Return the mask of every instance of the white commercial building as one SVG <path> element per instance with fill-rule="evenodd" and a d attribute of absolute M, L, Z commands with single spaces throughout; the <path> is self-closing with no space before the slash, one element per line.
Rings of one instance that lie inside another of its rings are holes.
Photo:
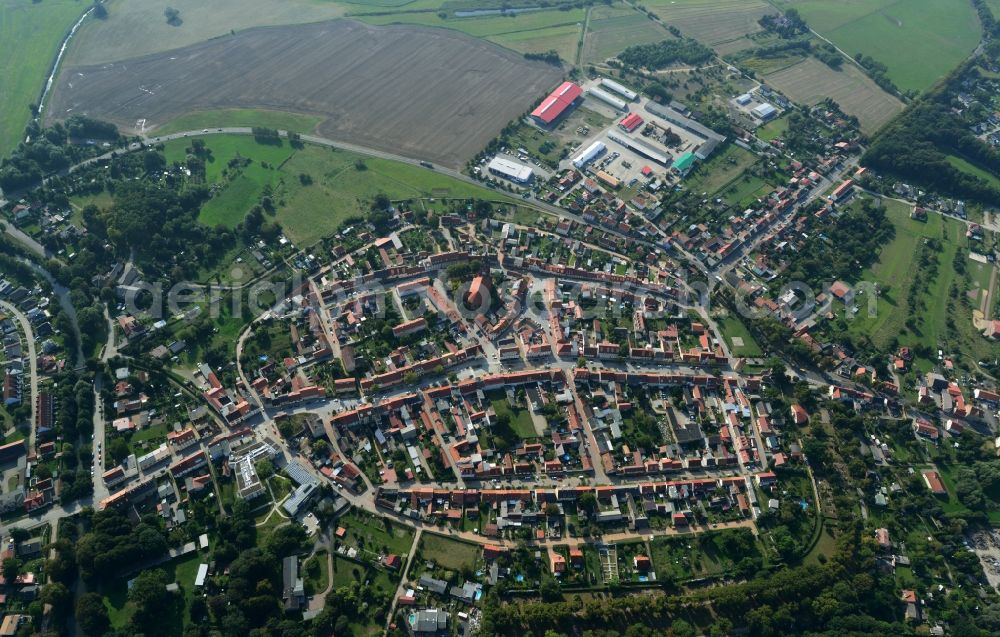
<path fill-rule="evenodd" d="M 600 141 L 596 141 L 581 152 L 572 160 L 574 165 L 578 170 L 599 156 L 606 151 L 606 145 Z"/>
<path fill-rule="evenodd" d="M 634 91 L 613 80 L 606 78 L 602 78 L 600 82 L 601 85 L 623 96 L 630 101 L 634 101 L 639 95 Z"/>
<path fill-rule="evenodd" d="M 623 111 L 627 110 L 627 106 L 626 102 L 599 88 L 594 87 L 588 90 L 588 94 L 591 96 L 601 100 L 619 110 Z"/>
<path fill-rule="evenodd" d="M 489 163 L 487 167 L 491 173 L 516 182 L 525 183 L 531 180 L 533 176 L 533 169 L 500 156 L 495 156 Z"/>
<path fill-rule="evenodd" d="M 752 109 L 753 115 L 762 120 L 766 120 L 774 117 L 777 113 L 777 109 L 769 103 L 763 103 Z"/>
<path fill-rule="evenodd" d="M 609 139 L 645 157 L 661 164 L 666 165 L 670 159 L 667 154 L 647 144 L 623 134 L 611 131 L 607 135 Z"/>

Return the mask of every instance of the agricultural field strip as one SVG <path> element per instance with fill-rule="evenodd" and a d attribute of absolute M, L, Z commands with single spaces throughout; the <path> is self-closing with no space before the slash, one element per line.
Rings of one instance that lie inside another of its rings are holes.
<path fill-rule="evenodd" d="M 81 112 L 110 120 L 131 131 L 141 122 L 152 128 L 191 111 L 244 108 L 297 112 L 325 117 L 316 130 L 321 135 L 381 150 L 457 166 L 480 149 L 500 128 L 558 81 L 560 69 L 541 62 L 532 62 L 495 45 L 479 42 L 453 31 L 412 27 L 373 27 L 355 21 L 341 20 L 325 23 L 258 29 L 164 54 L 148 56 L 121 64 L 68 68 L 54 90 L 50 120 Z M 408 100 L 393 99 L 402 93 Z"/>

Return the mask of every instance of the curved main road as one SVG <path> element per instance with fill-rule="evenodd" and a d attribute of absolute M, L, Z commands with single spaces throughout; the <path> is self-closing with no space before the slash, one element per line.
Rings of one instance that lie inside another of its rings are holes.
<path fill-rule="evenodd" d="M 19 322 L 24 333 L 29 361 L 29 372 L 30 392 L 29 397 L 31 408 L 30 432 L 28 442 L 29 453 L 34 450 L 36 437 L 38 381 L 37 358 L 33 333 L 30 322 L 20 310 L 7 301 L 0 301 L 0 308 L 9 313 Z"/>

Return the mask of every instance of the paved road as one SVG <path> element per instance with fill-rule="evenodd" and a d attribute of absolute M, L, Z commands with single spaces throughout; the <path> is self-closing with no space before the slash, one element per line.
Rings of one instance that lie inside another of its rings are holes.
<path fill-rule="evenodd" d="M 11 314 L 20 325 L 25 337 L 26 346 L 29 363 L 29 380 L 30 392 L 28 396 L 31 407 L 31 414 L 30 431 L 28 441 L 29 454 L 34 451 L 36 442 L 38 381 L 37 358 L 34 336 L 29 320 L 17 307 L 6 301 L 0 301 L 0 308 Z"/>
<path fill-rule="evenodd" d="M 68 316 L 76 341 L 76 350 L 75 354 L 76 362 L 75 368 L 79 369 L 83 367 L 86 359 L 83 352 L 82 347 L 81 333 L 79 328 L 76 310 L 72 303 L 69 289 L 58 283 L 55 279 L 46 269 L 34 262 L 29 260 L 24 260 L 35 272 L 49 283 L 63 312 Z"/>
<path fill-rule="evenodd" d="M 94 388 L 94 396 L 95 406 L 93 417 L 94 438 L 92 448 L 93 457 L 92 462 L 93 501 L 101 502 L 111 494 L 103 480 L 104 467 L 103 458 L 106 451 L 106 422 L 101 391 L 103 384 L 103 374 L 98 373 L 95 379 Z"/>

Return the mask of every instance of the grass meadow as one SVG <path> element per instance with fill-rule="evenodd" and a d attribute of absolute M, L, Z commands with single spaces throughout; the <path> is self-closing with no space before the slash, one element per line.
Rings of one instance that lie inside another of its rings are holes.
<path fill-rule="evenodd" d="M 887 65 L 889 78 L 902 90 L 923 91 L 954 68 L 977 47 L 981 35 L 980 26 L 971 3 L 964 0 L 850 0 L 834 2 L 827 0 L 786 0 L 776 3 L 783 8 L 795 7 L 814 30 L 832 41 L 849 55 L 865 54 Z"/>
<path fill-rule="evenodd" d="M 384 193 L 394 200 L 437 196 L 497 198 L 497 194 L 485 188 L 463 182 L 421 167 L 308 144 L 296 150 L 286 142 L 276 145 L 258 143 L 248 135 L 212 135 L 204 137 L 212 158 L 206 165 L 206 179 L 209 184 L 223 184 L 216 195 L 202 209 L 200 220 L 207 225 L 236 226 L 259 200 L 268 185 L 273 191 L 277 209 L 275 217 L 291 240 L 299 245 L 309 245 L 330 234 L 348 217 L 366 213 L 375 194 Z M 184 161 L 192 137 L 166 142 L 165 152 L 168 163 Z M 251 163 L 236 174 L 224 174 L 231 160 L 238 157 L 249 158 Z M 313 182 L 306 185 L 302 179 L 306 174 Z"/>
<path fill-rule="evenodd" d="M 1 0 L 0 5 L 0 155 L 5 155 L 17 146 L 31 117 L 29 105 L 37 103 L 49 71 L 63 39 L 71 27 L 90 5 L 79 0 L 47 0 L 41 3 L 28 0 Z"/>

